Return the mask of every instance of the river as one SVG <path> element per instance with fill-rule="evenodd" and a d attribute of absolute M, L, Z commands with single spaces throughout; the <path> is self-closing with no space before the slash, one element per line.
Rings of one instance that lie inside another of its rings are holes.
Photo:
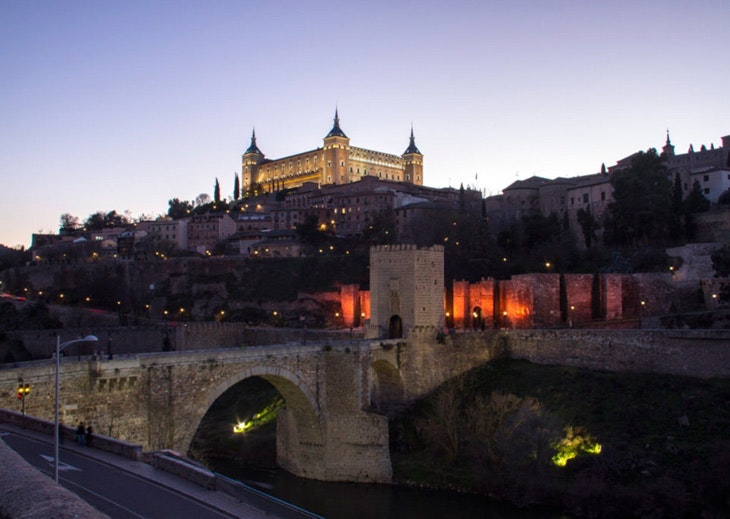
<path fill-rule="evenodd" d="M 483 518 L 506 519 L 523 518 L 554 519 L 565 517 L 560 514 L 521 509 L 494 501 L 484 497 L 453 492 L 421 489 L 391 485 L 320 482 L 296 477 L 280 469 L 264 470 L 253 470 L 244 468 L 232 461 L 218 459 L 207 464 L 215 471 L 329 519 L 385 519 L 389 518 L 410 519 L 437 518 L 441 519 L 460 518 Z"/>

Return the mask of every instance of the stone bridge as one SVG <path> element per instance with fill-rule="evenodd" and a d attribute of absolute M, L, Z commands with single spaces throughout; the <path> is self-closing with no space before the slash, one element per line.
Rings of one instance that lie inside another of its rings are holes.
<path fill-rule="evenodd" d="M 260 346 L 179 352 L 147 353 L 107 360 L 93 357 L 63 359 L 60 370 L 61 388 L 60 415 L 63 423 L 72 426 L 80 421 L 91 422 L 100 433 L 143 445 L 146 450 L 170 448 L 186 454 L 205 413 L 221 395 L 246 379 L 259 376 L 274 386 L 286 402 L 277 416 L 277 464 L 298 476 L 331 481 L 391 481 L 387 411 L 422 394 L 453 374 L 450 370 L 430 370 L 430 376 L 423 378 L 419 373 L 433 348 L 426 348 L 419 354 L 403 339 L 391 340 L 353 340 L 322 344 Z M 30 384 L 31 390 L 25 401 L 26 414 L 53 420 L 54 379 L 55 364 L 49 360 L 23 363 L 0 370 L 0 407 L 21 410 L 15 394 L 19 383 Z M 431 329 L 412 334 L 411 343 L 414 347 L 420 335 L 432 339 L 437 331 Z"/>
<path fill-rule="evenodd" d="M 444 335 L 431 326 L 410 328 L 406 338 L 353 340 L 330 343 L 243 347 L 209 350 L 141 354 L 109 360 L 90 357 L 80 360 L 64 359 L 61 365 L 61 418 L 66 425 L 74 425 L 79 421 L 92 422 L 100 433 L 142 445 L 146 450 L 171 448 L 186 454 L 205 413 L 221 395 L 246 379 L 257 376 L 271 383 L 286 401 L 277 418 L 277 464 L 301 477 L 332 481 L 388 482 L 392 475 L 389 450 L 388 413 L 426 394 L 445 381 L 499 356 L 528 359 L 534 362 L 579 366 L 600 370 L 660 372 L 699 377 L 730 376 L 730 332 L 723 330 L 530 330 L 491 331 Z M 20 411 L 21 403 L 15 398 L 19 383 L 31 385 L 31 392 L 25 399 L 26 414 L 53 420 L 54 363 L 50 360 L 0 366 L 0 407 Z"/>

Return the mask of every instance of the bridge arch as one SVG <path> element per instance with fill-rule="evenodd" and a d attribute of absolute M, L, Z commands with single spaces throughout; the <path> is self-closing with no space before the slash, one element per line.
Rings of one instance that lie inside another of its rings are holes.
<path fill-rule="evenodd" d="M 205 392 L 194 416 L 190 417 L 191 428 L 184 434 L 181 444 L 187 453 L 206 414 L 217 400 L 226 392 L 238 384 L 252 377 L 260 377 L 269 383 L 280 393 L 284 400 L 286 414 L 290 417 L 285 421 L 290 427 L 294 427 L 295 431 L 287 431 L 287 435 L 295 437 L 299 441 L 322 446 L 324 442 L 324 418 L 319 405 L 314 395 L 299 376 L 284 368 L 269 366 L 257 366 L 241 370 L 235 374 L 227 377 Z M 277 426 L 277 444 L 281 443 L 279 437 L 281 431 Z"/>
<path fill-rule="evenodd" d="M 387 360 L 379 359 L 371 364 L 371 377 L 370 404 L 372 409 L 381 413 L 386 414 L 393 409 L 393 405 L 402 402 L 404 394 L 404 385 L 402 377 L 397 367 Z"/>

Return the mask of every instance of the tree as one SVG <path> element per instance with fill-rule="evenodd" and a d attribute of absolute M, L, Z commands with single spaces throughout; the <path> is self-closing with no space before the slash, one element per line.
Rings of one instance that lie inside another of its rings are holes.
<path fill-rule="evenodd" d="M 694 181 L 692 189 L 684 202 L 684 212 L 687 214 L 694 214 L 709 211 L 711 203 L 704 195 L 701 187 L 698 181 Z"/>
<path fill-rule="evenodd" d="M 87 230 L 97 231 L 105 228 L 118 227 L 123 227 L 130 224 L 129 218 L 124 215 L 119 214 L 114 210 L 113 210 L 107 213 L 99 211 L 90 215 L 84 223 L 84 228 Z"/>
<path fill-rule="evenodd" d="M 131 223 L 129 217 L 125 215 L 119 214 L 114 210 L 112 210 L 104 215 L 104 227 L 123 227 L 128 225 Z"/>
<path fill-rule="evenodd" d="M 676 173 L 675 177 L 672 192 L 671 213 L 669 225 L 670 227 L 670 235 L 676 238 L 684 235 L 684 229 L 682 225 L 683 205 L 683 192 L 680 175 Z"/>
<path fill-rule="evenodd" d="M 577 212 L 577 219 L 582 231 L 585 245 L 589 249 L 597 235 L 595 235 L 596 230 L 600 229 L 600 225 L 592 214 L 589 207 L 586 209 L 580 208 Z"/>
<path fill-rule="evenodd" d="M 167 215 L 174 219 L 178 219 L 186 217 L 193 209 L 193 204 L 189 201 L 182 201 L 177 198 L 175 198 L 168 201 L 169 207 Z"/>
<path fill-rule="evenodd" d="M 234 184 L 233 199 L 234 201 L 239 199 L 240 195 L 240 183 L 238 175 L 234 173 Z"/>
<path fill-rule="evenodd" d="M 704 195 L 698 181 L 695 181 L 692 189 L 690 193 L 683 203 L 683 208 L 685 228 L 685 235 L 689 241 L 694 241 L 697 233 L 697 225 L 694 214 L 708 211 L 710 208 L 710 201 Z"/>
<path fill-rule="evenodd" d="M 210 195 L 206 193 L 201 193 L 196 197 L 195 202 L 195 207 L 199 207 L 207 204 L 210 203 Z"/>
<path fill-rule="evenodd" d="M 730 189 L 728 189 L 721 194 L 718 199 L 718 204 L 723 205 L 730 205 Z"/>
<path fill-rule="evenodd" d="M 666 168 L 655 149 L 650 149 L 646 152 L 639 152 L 632 158 L 630 167 L 614 172 L 611 177 L 611 183 L 614 190 L 614 200 L 609 207 L 612 224 L 612 239 L 614 243 L 636 246 L 666 243 L 669 237 L 669 225 L 671 213 L 672 193 L 671 184 L 666 174 Z"/>
<path fill-rule="evenodd" d="M 392 209 L 388 208 L 373 215 L 370 225 L 364 230 L 363 235 L 364 240 L 372 245 L 376 245 L 393 244 L 397 242 L 397 236 L 395 215 Z"/>
<path fill-rule="evenodd" d="M 215 180 L 214 191 L 214 201 L 216 204 L 221 202 L 220 193 L 220 187 L 218 179 L 217 180 L 217 176 Z"/>
<path fill-rule="evenodd" d="M 68 213 L 65 213 L 60 216 L 60 221 L 59 234 L 72 234 L 80 228 L 80 222 L 79 218 Z"/>
<path fill-rule="evenodd" d="M 316 249 L 325 241 L 326 237 L 325 233 L 320 228 L 318 215 L 310 213 L 304 216 L 304 221 L 300 224 L 296 224 L 296 231 L 302 243 L 312 249 Z"/>
<path fill-rule="evenodd" d="M 87 218 L 84 224 L 84 228 L 87 230 L 100 230 L 104 228 L 104 213 L 100 211 L 92 214 Z"/>
<path fill-rule="evenodd" d="M 730 276 L 730 245 L 724 245 L 723 247 L 714 251 L 711 255 L 711 260 L 716 277 L 720 277 L 722 278 Z"/>

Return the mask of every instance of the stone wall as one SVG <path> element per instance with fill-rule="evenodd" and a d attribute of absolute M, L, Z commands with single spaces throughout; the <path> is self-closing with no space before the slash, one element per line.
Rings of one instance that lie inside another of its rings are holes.
<path fill-rule="evenodd" d="M 488 330 L 477 333 L 451 334 L 447 339 L 456 351 L 474 351 L 482 348 L 487 358 L 503 355 L 513 358 L 522 358 L 539 363 L 582 367 L 590 369 L 620 372 L 624 371 L 662 373 L 702 378 L 730 376 L 730 330 L 562 330 L 512 330 L 506 331 Z"/>

